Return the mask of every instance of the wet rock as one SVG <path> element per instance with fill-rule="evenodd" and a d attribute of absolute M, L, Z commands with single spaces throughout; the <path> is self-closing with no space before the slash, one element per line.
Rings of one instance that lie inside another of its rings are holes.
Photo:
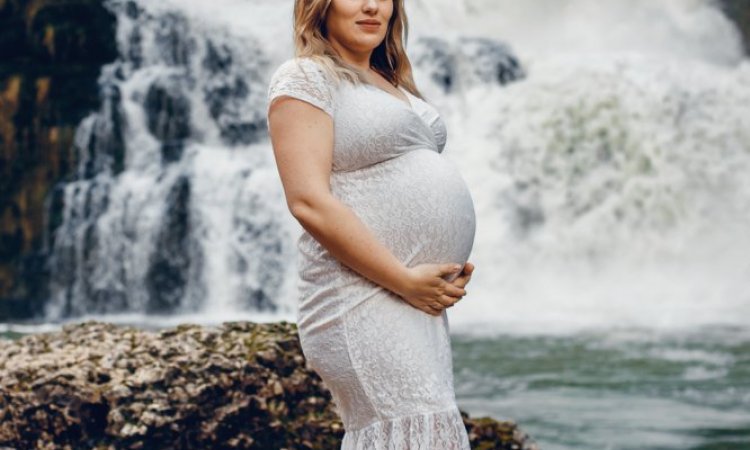
<path fill-rule="evenodd" d="M 744 46 L 745 54 L 750 54 L 750 0 L 720 0 L 718 3 L 727 17 L 735 23 L 742 36 Z"/>
<path fill-rule="evenodd" d="M 478 37 L 462 37 L 454 41 L 450 41 L 443 38 L 423 36 L 415 41 L 413 49 L 413 64 L 430 77 L 432 81 L 442 88 L 445 93 L 449 93 L 477 85 L 505 85 L 525 78 L 526 74 L 518 58 L 508 44 L 494 39 Z"/>
<path fill-rule="evenodd" d="M 187 324 L 156 332 L 92 321 L 64 326 L 60 332 L 29 335 L 15 341 L 0 341 L 0 447 L 39 449 L 47 448 L 178 449 L 188 448 L 287 449 L 339 449 L 344 432 L 343 425 L 334 411 L 331 395 L 315 372 L 306 366 L 295 324 L 286 322 L 259 324 L 248 322 L 227 322 L 216 328 Z M 461 412 L 474 449 L 536 449 L 534 442 L 512 422 L 499 422 L 489 418 L 472 418 Z"/>

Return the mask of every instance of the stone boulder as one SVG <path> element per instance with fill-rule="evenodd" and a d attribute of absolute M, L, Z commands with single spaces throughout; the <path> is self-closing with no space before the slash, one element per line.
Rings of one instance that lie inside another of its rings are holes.
<path fill-rule="evenodd" d="M 344 432 L 343 426 L 335 412 L 331 395 L 315 372 L 307 367 L 300 347 L 296 324 L 285 322 L 262 324 L 247 322 L 227 322 L 216 328 L 187 324 L 160 331 L 151 331 L 93 321 L 66 325 L 58 332 L 28 335 L 16 340 L 0 340 L 0 448 L 55 449 L 339 449 Z M 537 449 L 535 443 L 512 422 L 499 422 L 489 418 L 471 418 L 462 411 L 473 449 Z"/>

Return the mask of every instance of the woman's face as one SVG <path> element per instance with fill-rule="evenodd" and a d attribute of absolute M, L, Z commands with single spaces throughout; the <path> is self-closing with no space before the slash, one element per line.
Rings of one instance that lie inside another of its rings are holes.
<path fill-rule="evenodd" d="M 328 33 L 328 38 L 334 46 L 340 46 L 353 53 L 364 53 L 373 51 L 385 38 L 388 28 L 389 21 L 393 12 L 393 0 L 331 0 L 326 19 L 326 25 Z"/>

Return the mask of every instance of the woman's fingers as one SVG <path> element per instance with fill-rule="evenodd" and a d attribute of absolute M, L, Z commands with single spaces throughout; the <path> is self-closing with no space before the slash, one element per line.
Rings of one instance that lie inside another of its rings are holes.
<path fill-rule="evenodd" d="M 469 277 L 468 275 L 464 275 L 459 277 L 452 281 L 451 280 L 451 284 L 459 288 L 463 289 L 469 282 Z"/>
<path fill-rule="evenodd" d="M 472 263 L 467 263 L 465 270 L 461 272 L 459 276 L 450 283 L 456 286 L 462 288 L 466 286 L 471 279 L 472 273 L 474 269 L 474 265 L 468 266 Z"/>
<path fill-rule="evenodd" d="M 431 303 L 424 304 L 419 308 L 423 311 L 434 316 L 439 316 L 445 308 L 449 308 L 453 306 L 465 296 L 467 292 L 464 288 L 471 279 L 471 275 L 475 268 L 474 263 L 466 262 L 463 269 L 457 277 L 450 282 L 443 280 L 442 286 L 442 293 Z"/>
<path fill-rule="evenodd" d="M 463 275 L 458 277 L 452 281 L 450 283 L 459 288 L 464 288 L 468 282 L 471 276 L 467 275 Z"/>
<path fill-rule="evenodd" d="M 445 308 L 441 305 L 440 307 L 436 307 L 426 303 L 419 303 L 417 304 L 409 304 L 413 307 L 421 311 L 431 315 L 438 315 L 442 314 L 442 310 Z"/>
<path fill-rule="evenodd" d="M 451 297 L 443 294 L 442 298 L 441 303 L 447 308 L 454 306 L 457 302 L 461 300 L 461 297 Z"/>
<path fill-rule="evenodd" d="M 424 311 L 432 315 L 436 315 L 435 316 L 442 314 L 442 308 L 437 308 L 430 305 L 426 305 L 426 307 Z"/>
<path fill-rule="evenodd" d="M 455 282 L 446 282 L 443 293 L 449 296 L 454 297 L 463 297 L 466 293 L 465 289 L 461 286 L 456 286 Z"/>
<path fill-rule="evenodd" d="M 437 299 L 436 303 L 424 305 L 423 311 L 427 312 L 433 315 L 440 315 L 445 308 L 449 308 L 455 305 L 458 301 L 462 300 L 460 296 L 456 297 L 452 297 L 448 295 L 444 294 Z"/>

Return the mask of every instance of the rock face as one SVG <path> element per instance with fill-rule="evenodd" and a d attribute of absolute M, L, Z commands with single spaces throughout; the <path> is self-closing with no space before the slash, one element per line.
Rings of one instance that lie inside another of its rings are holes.
<path fill-rule="evenodd" d="M 285 322 L 266 324 L 231 322 L 214 329 L 191 324 L 154 332 L 91 321 L 64 327 L 61 332 L 30 335 L 15 341 L 0 341 L 0 447 L 47 449 L 107 448 L 112 449 L 339 449 L 344 431 L 342 424 L 335 413 L 331 395 L 314 372 L 306 367 L 295 324 Z M 462 413 L 474 449 L 536 449 L 534 442 L 512 422 L 498 422 L 489 418 L 472 419 Z"/>
<path fill-rule="evenodd" d="M 70 174 L 76 163 L 71 148 L 77 126 L 86 115 L 99 107 L 99 91 L 97 80 L 101 66 L 116 58 L 115 19 L 102 5 L 100 0 L 0 0 L 0 321 L 8 317 L 28 317 L 40 309 L 36 301 L 44 297 L 46 255 L 42 252 L 45 227 L 52 228 L 56 223 L 56 217 L 46 217 L 47 209 L 45 203 L 51 199 L 55 184 Z"/>
<path fill-rule="evenodd" d="M 745 52 L 746 54 L 750 53 L 750 0 L 720 0 L 719 3 L 727 16 L 734 21 L 742 34 Z"/>

